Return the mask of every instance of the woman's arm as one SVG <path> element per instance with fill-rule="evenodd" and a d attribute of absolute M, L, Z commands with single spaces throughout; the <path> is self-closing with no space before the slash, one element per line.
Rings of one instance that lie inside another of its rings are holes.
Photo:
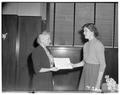
<path fill-rule="evenodd" d="M 100 87 L 101 82 L 104 72 L 99 72 L 98 79 L 97 80 L 96 87 L 95 88 L 99 89 Z"/>
<path fill-rule="evenodd" d="M 39 72 L 47 72 L 54 71 L 58 71 L 59 69 L 55 67 L 50 67 L 52 68 L 41 68 Z"/>
<path fill-rule="evenodd" d="M 81 61 L 81 62 L 73 64 L 72 62 L 72 66 L 73 68 L 80 67 L 84 66 L 84 61 Z"/>
<path fill-rule="evenodd" d="M 102 45 L 98 45 L 97 52 L 97 58 L 100 64 L 99 72 L 97 80 L 96 87 L 97 88 L 99 89 L 100 87 L 101 81 L 106 67 L 105 59 L 104 46 Z"/>

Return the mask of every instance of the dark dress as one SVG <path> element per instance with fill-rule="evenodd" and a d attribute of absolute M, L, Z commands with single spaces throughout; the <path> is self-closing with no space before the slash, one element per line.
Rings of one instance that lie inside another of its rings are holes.
<path fill-rule="evenodd" d="M 33 79 L 33 90 L 36 91 L 52 91 L 53 89 L 52 74 L 52 72 L 43 72 L 41 73 L 39 72 L 41 68 L 50 68 L 50 64 L 49 59 L 44 49 L 42 48 L 44 47 L 39 46 L 36 48 L 35 49 L 32 53 L 32 57 L 34 69 L 35 73 Z"/>

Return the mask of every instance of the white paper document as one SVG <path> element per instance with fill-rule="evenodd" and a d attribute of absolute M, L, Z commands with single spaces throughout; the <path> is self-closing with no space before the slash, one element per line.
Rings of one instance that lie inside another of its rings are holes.
<path fill-rule="evenodd" d="M 57 67 L 59 69 L 72 69 L 73 68 L 70 61 L 70 58 L 54 58 L 55 67 Z"/>

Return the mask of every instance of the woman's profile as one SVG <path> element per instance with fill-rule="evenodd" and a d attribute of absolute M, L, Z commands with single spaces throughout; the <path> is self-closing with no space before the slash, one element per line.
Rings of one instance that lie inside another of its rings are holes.
<path fill-rule="evenodd" d="M 85 37 L 85 39 L 88 39 L 88 41 L 84 44 L 83 49 L 83 60 L 81 62 L 74 64 L 73 63 L 73 67 L 78 67 L 83 66 L 83 69 L 81 77 L 79 84 L 79 86 L 78 90 L 85 91 L 89 91 L 94 88 L 99 89 L 100 89 L 100 86 L 101 82 L 105 69 L 106 65 L 105 58 L 104 49 L 105 51 L 104 46 L 101 41 L 97 39 L 98 33 L 97 29 L 93 23 L 88 23 L 83 26 L 83 31 L 84 31 L 83 33 Z"/>

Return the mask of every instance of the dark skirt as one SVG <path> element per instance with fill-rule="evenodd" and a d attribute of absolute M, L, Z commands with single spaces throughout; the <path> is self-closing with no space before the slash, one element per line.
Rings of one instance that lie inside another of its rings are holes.
<path fill-rule="evenodd" d="M 90 91 L 90 89 L 88 89 L 96 86 L 97 79 L 98 77 L 99 69 L 100 65 L 98 64 L 91 64 L 85 63 L 85 65 L 84 65 L 81 77 L 79 84 L 78 90 L 83 91 Z"/>
<path fill-rule="evenodd" d="M 46 73 L 41 73 L 34 75 L 33 81 L 33 85 L 32 89 L 35 91 L 53 91 L 53 86 L 52 73 L 50 72 L 44 72 Z"/>

